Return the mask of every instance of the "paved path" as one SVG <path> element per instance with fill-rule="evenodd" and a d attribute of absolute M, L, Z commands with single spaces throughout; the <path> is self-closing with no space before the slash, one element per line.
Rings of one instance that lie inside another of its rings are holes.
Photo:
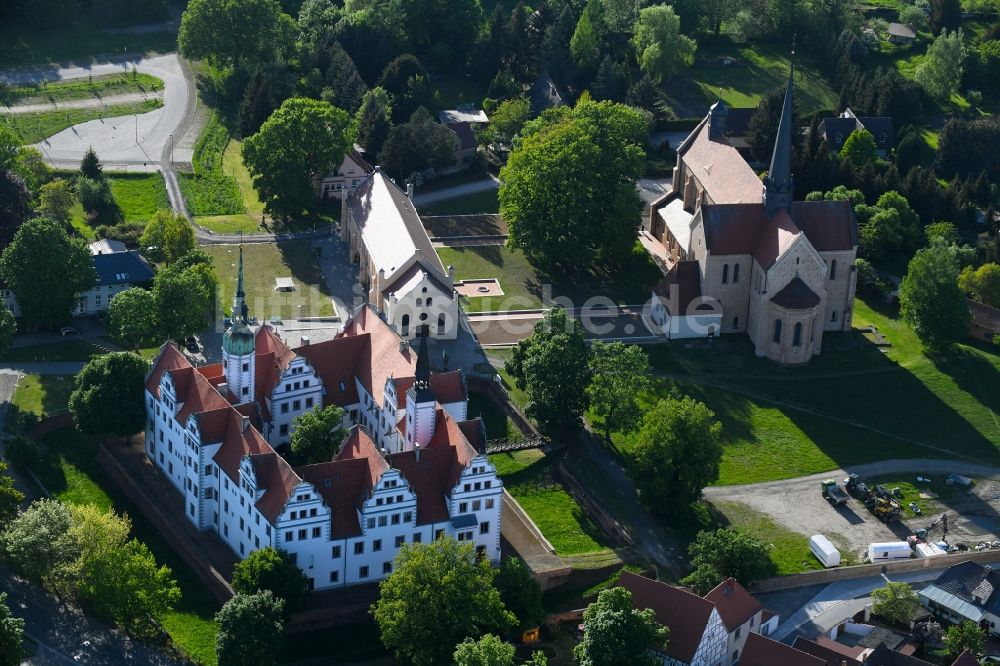
<path fill-rule="evenodd" d="M 164 81 L 164 107 L 147 113 L 110 119 L 100 119 L 79 124 L 62 131 L 35 145 L 53 166 L 76 166 L 87 149 L 93 146 L 104 164 L 146 164 L 159 162 L 165 150 L 169 151 L 169 146 L 174 134 L 182 130 L 181 124 L 189 115 L 188 109 L 192 95 L 191 86 L 177 53 L 140 59 L 134 62 L 118 60 L 85 67 L 22 69 L 0 73 L 0 80 L 11 82 L 37 82 L 43 80 L 58 80 L 124 72 L 134 67 L 137 71 L 153 75 Z"/>
<path fill-rule="evenodd" d="M 84 366 L 84 362 L 27 362 L 11 363 L 5 362 L 0 364 L 0 372 L 6 370 L 10 370 L 25 374 L 62 375 L 74 375 L 80 372 Z"/>
<path fill-rule="evenodd" d="M 416 192 L 413 199 L 415 206 L 420 207 L 428 206 L 439 202 L 467 195 L 499 189 L 499 180 L 491 174 L 487 174 L 483 179 L 443 188 L 424 193 Z"/>
<path fill-rule="evenodd" d="M 163 99 L 163 91 L 145 93 L 130 93 L 100 98 L 96 97 L 58 102 L 9 106 L 0 109 L 0 114 L 20 114 L 46 112 L 58 110 L 80 108 L 98 108 L 143 101 L 153 99 Z"/>

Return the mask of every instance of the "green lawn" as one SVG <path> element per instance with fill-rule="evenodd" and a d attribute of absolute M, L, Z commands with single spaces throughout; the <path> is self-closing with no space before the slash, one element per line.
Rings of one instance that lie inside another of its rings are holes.
<path fill-rule="evenodd" d="M 645 302 L 649 297 L 649 287 L 663 276 L 645 250 L 637 243 L 627 269 L 613 269 L 597 267 L 577 275 L 549 275 L 533 266 L 521 251 L 501 246 L 483 246 L 460 248 L 438 248 L 439 257 L 445 266 L 455 265 L 458 280 L 497 278 L 505 296 L 498 297 L 462 298 L 463 307 L 469 312 L 535 309 L 543 307 L 543 299 L 562 297 L 571 299 L 576 307 L 582 306 L 587 299 L 596 296 L 607 297 L 619 304 L 633 304 Z"/>
<path fill-rule="evenodd" d="M 456 215 L 490 213 L 499 213 L 498 191 L 493 189 L 488 191 L 476 193 L 442 201 L 431 205 L 420 207 L 418 212 L 423 216 L 444 215 Z"/>
<path fill-rule="evenodd" d="M 1000 380 L 1000 357 L 994 351 L 962 344 L 946 354 L 927 354 L 911 330 L 892 313 L 875 311 L 860 299 L 856 300 L 854 326 L 874 324 L 894 345 L 884 354 L 858 333 L 825 335 L 822 354 L 804 368 L 783 368 L 754 356 L 748 338 L 727 335 L 708 346 L 702 343 L 663 344 L 649 349 L 654 367 L 670 375 L 661 379 L 658 389 L 645 397 L 647 404 L 665 395 L 674 386 L 708 404 L 723 424 L 724 453 L 719 484 L 758 482 L 822 472 L 842 466 L 892 458 L 954 457 L 994 464 L 1000 463 L 1000 420 L 1000 396 L 994 391 Z M 616 447 L 626 456 L 631 446 L 631 437 L 613 436 Z"/>
<path fill-rule="evenodd" d="M 244 244 L 245 278 L 248 307 L 252 315 L 264 321 L 276 313 L 285 318 L 297 318 L 301 316 L 328 316 L 334 313 L 328 289 L 322 275 L 314 252 L 309 241 L 285 241 L 276 243 Z M 238 258 L 238 245 L 209 245 L 202 248 L 213 257 L 216 273 L 220 280 L 221 296 L 227 315 L 231 307 L 230 300 L 234 292 Z M 292 277 L 296 287 L 294 292 L 275 292 L 275 277 Z"/>
<path fill-rule="evenodd" d="M 163 618 L 162 624 L 176 645 L 187 655 L 199 663 L 212 665 L 216 663 L 214 650 L 216 627 L 213 616 L 220 606 L 207 591 L 194 573 L 176 554 L 136 507 L 123 496 L 118 488 L 104 472 L 97 460 L 97 441 L 70 428 L 54 432 L 40 440 L 46 450 L 45 460 L 35 472 L 44 485 L 56 498 L 69 503 L 93 504 L 105 509 L 113 507 L 116 511 L 128 513 L 133 523 L 133 535 L 149 547 L 158 563 L 165 564 L 170 568 L 182 591 L 182 599 L 177 608 Z"/>
<path fill-rule="evenodd" d="M 164 106 L 160 99 L 152 99 L 143 101 L 111 105 L 105 108 L 73 108 L 34 113 L 12 114 L 0 113 L 0 125 L 8 127 L 26 144 L 37 143 L 73 125 L 101 118 L 110 123 L 118 124 L 132 122 L 131 116 L 149 112 Z"/>
<path fill-rule="evenodd" d="M 81 204 L 77 200 L 70 211 L 71 215 L 70 223 L 74 230 L 84 239 L 88 242 L 96 241 L 96 234 L 93 227 L 88 224 L 87 216 Z"/>
<path fill-rule="evenodd" d="M 35 414 L 40 418 L 52 413 L 66 409 L 70 394 L 74 387 L 74 380 L 73 376 L 25 374 L 18 382 L 12 401 L 12 405 L 21 412 Z"/>
<path fill-rule="evenodd" d="M 246 234 L 259 233 L 263 230 L 259 227 L 263 218 L 263 205 L 252 186 L 250 175 L 242 161 L 241 150 L 242 142 L 235 139 L 229 139 L 222 156 L 221 170 L 224 177 L 235 182 L 246 212 L 226 215 L 197 216 L 196 221 L 200 226 L 218 233 L 230 234 L 242 232 Z"/>
<path fill-rule="evenodd" d="M 161 91 L 165 87 L 162 80 L 148 74 L 132 71 L 86 78 L 79 78 L 33 84 L 16 85 L 0 90 L 0 103 L 7 105 L 22 105 L 61 102 L 84 99 L 102 99 L 110 96 Z"/>
<path fill-rule="evenodd" d="M 716 41 L 699 43 L 695 64 L 682 75 L 687 85 L 671 86 L 667 88 L 669 101 L 683 116 L 702 117 L 709 106 L 720 98 L 731 107 L 755 107 L 764 95 L 787 84 L 790 64 L 787 44 L 763 44 L 743 45 L 734 43 L 723 37 Z M 796 104 L 803 114 L 823 109 L 832 111 L 837 108 L 838 95 L 829 85 L 816 63 L 804 55 L 796 55 Z M 724 65 L 718 59 L 725 56 L 738 59 L 738 64 Z"/>
<path fill-rule="evenodd" d="M 468 396 L 468 419 L 481 417 L 485 426 L 486 434 L 489 440 L 505 438 L 512 441 L 523 439 L 523 435 L 506 413 L 499 407 L 485 394 L 471 391 Z"/>
<path fill-rule="evenodd" d="M 158 173 L 108 173 L 113 195 L 126 221 L 148 221 L 158 210 L 171 208 L 169 202 L 165 185 L 162 175 Z"/>
<path fill-rule="evenodd" d="M 195 146 L 193 160 L 194 174 L 179 174 L 179 183 L 191 214 L 196 216 L 237 215 L 245 212 L 240 190 L 235 181 L 229 174 L 223 171 L 223 156 L 230 139 L 229 131 L 222 122 L 218 114 L 213 114 Z"/>
<path fill-rule="evenodd" d="M 774 521 L 765 514 L 758 512 L 739 502 L 720 502 L 712 503 L 721 515 L 722 522 L 739 529 L 756 537 L 768 547 L 776 575 L 784 575 L 820 569 L 823 567 L 810 550 L 807 536 L 788 530 Z"/>
<path fill-rule="evenodd" d="M 9 362 L 62 362 L 85 361 L 96 355 L 103 353 L 101 349 L 86 340 L 72 339 L 64 342 L 58 342 L 10 349 L 4 358 Z"/>
<path fill-rule="evenodd" d="M 490 459 L 503 479 L 505 487 L 525 510 L 560 555 L 568 556 L 605 551 L 607 547 L 606 538 L 602 531 L 582 510 L 561 484 L 553 478 L 553 468 L 558 456 L 547 456 L 537 449 L 531 449 L 512 453 L 492 454 Z"/>
<path fill-rule="evenodd" d="M 168 53 L 176 50 L 176 31 L 126 32 L 114 32 L 105 30 L 105 26 L 88 20 L 54 20 L 43 28 L 34 28 L 19 22 L 7 22 L 0 25 L 0 67 L 31 64 L 39 65 L 49 63 L 65 65 L 71 64 L 84 65 L 125 53 L 135 57 L 153 53 Z"/>

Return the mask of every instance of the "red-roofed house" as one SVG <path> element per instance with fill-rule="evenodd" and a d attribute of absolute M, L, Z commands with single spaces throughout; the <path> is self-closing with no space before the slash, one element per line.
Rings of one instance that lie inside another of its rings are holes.
<path fill-rule="evenodd" d="M 703 597 L 714 604 L 726 628 L 728 636 L 727 654 L 736 657 L 742 650 L 749 633 L 766 633 L 762 617 L 765 607 L 734 579 L 728 578 Z"/>
<path fill-rule="evenodd" d="M 396 552 L 404 543 L 429 542 L 444 534 L 471 544 L 496 563 L 500 555 L 500 521 L 503 486 L 485 453 L 481 421 L 466 421 L 467 397 L 462 372 L 431 373 L 425 336 L 421 336 L 419 354 L 378 316 L 371 306 L 361 306 L 336 340 L 291 350 L 267 325 L 252 332 L 242 291 L 242 252 L 232 322 L 223 337 L 223 363 L 196 369 L 172 344 L 164 345 L 146 380 L 147 424 L 145 442 L 147 456 L 183 496 L 186 517 L 200 529 L 213 531 L 242 558 L 267 545 L 289 552 L 316 589 L 378 581 L 390 572 Z M 333 461 L 293 469 L 276 449 L 289 442 L 294 417 L 329 404 L 342 407 L 350 434 Z"/>
<path fill-rule="evenodd" d="M 748 635 L 744 650 L 739 662 L 739 666 L 827 666 L 826 660 L 757 634 Z"/>
<path fill-rule="evenodd" d="M 666 256 L 672 265 L 667 279 L 679 296 L 664 301 L 664 286 L 654 293 L 653 325 L 668 337 L 708 337 L 723 333 L 747 333 L 754 343 L 756 355 L 789 365 L 806 363 L 821 350 L 823 332 L 850 330 L 856 282 L 854 267 L 858 242 L 855 216 L 849 201 L 793 201 L 791 154 L 796 130 L 792 126 L 793 79 L 790 75 L 770 167 L 762 180 L 746 162 L 729 136 L 729 108 L 720 100 L 678 148 L 671 191 L 652 204 L 646 227 L 646 243 L 661 243 L 662 249 L 652 245 L 655 256 Z M 722 322 L 683 306 L 686 292 L 714 304 Z M 786 287 L 794 279 L 799 299 L 787 299 Z"/>

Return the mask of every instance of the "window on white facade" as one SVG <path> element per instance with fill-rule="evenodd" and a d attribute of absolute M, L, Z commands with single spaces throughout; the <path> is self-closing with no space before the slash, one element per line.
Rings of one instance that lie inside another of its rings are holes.
<path fill-rule="evenodd" d="M 398 536 L 394 538 L 396 539 L 394 543 L 396 549 L 400 548 L 404 545 L 405 541 L 405 536 Z"/>
<path fill-rule="evenodd" d="M 482 522 L 479 526 L 479 530 L 480 534 L 488 534 L 490 530 L 490 524 L 487 520 L 486 522 Z"/>
<path fill-rule="evenodd" d="M 382 540 L 380 539 L 375 539 L 373 542 L 373 552 L 377 552 L 381 551 L 382 547 Z"/>
<path fill-rule="evenodd" d="M 419 533 L 414 533 L 412 536 L 412 542 L 415 543 L 421 543 L 422 541 L 422 537 L 421 533 L 417 532 Z"/>
<path fill-rule="evenodd" d="M 331 556 L 335 559 L 340 557 L 341 555 L 341 546 L 337 545 L 339 546 L 334 546 L 332 547 Z"/>
<path fill-rule="evenodd" d="M 494 508 L 494 499 L 490 498 L 485 500 L 485 509 L 490 510 Z"/>
<path fill-rule="evenodd" d="M 364 553 L 364 542 L 359 542 L 354 543 L 354 554 L 359 555 Z"/>
<path fill-rule="evenodd" d="M 329 575 L 329 578 L 331 583 L 335 583 L 339 581 L 339 571 L 331 571 Z"/>
<path fill-rule="evenodd" d="M 367 578 L 369 574 L 369 567 L 367 566 L 361 566 L 359 569 L 359 578 Z"/>
<path fill-rule="evenodd" d="M 389 561 L 383 563 L 383 574 L 390 574 L 392 571 L 392 563 L 393 562 Z"/>

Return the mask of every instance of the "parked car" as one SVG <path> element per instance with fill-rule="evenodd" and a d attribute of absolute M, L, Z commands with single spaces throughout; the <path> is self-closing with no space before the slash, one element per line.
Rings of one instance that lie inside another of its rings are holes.
<path fill-rule="evenodd" d="M 79 330 L 76 328 L 71 326 L 67 326 L 60 329 L 60 336 L 72 336 L 79 335 Z"/>

